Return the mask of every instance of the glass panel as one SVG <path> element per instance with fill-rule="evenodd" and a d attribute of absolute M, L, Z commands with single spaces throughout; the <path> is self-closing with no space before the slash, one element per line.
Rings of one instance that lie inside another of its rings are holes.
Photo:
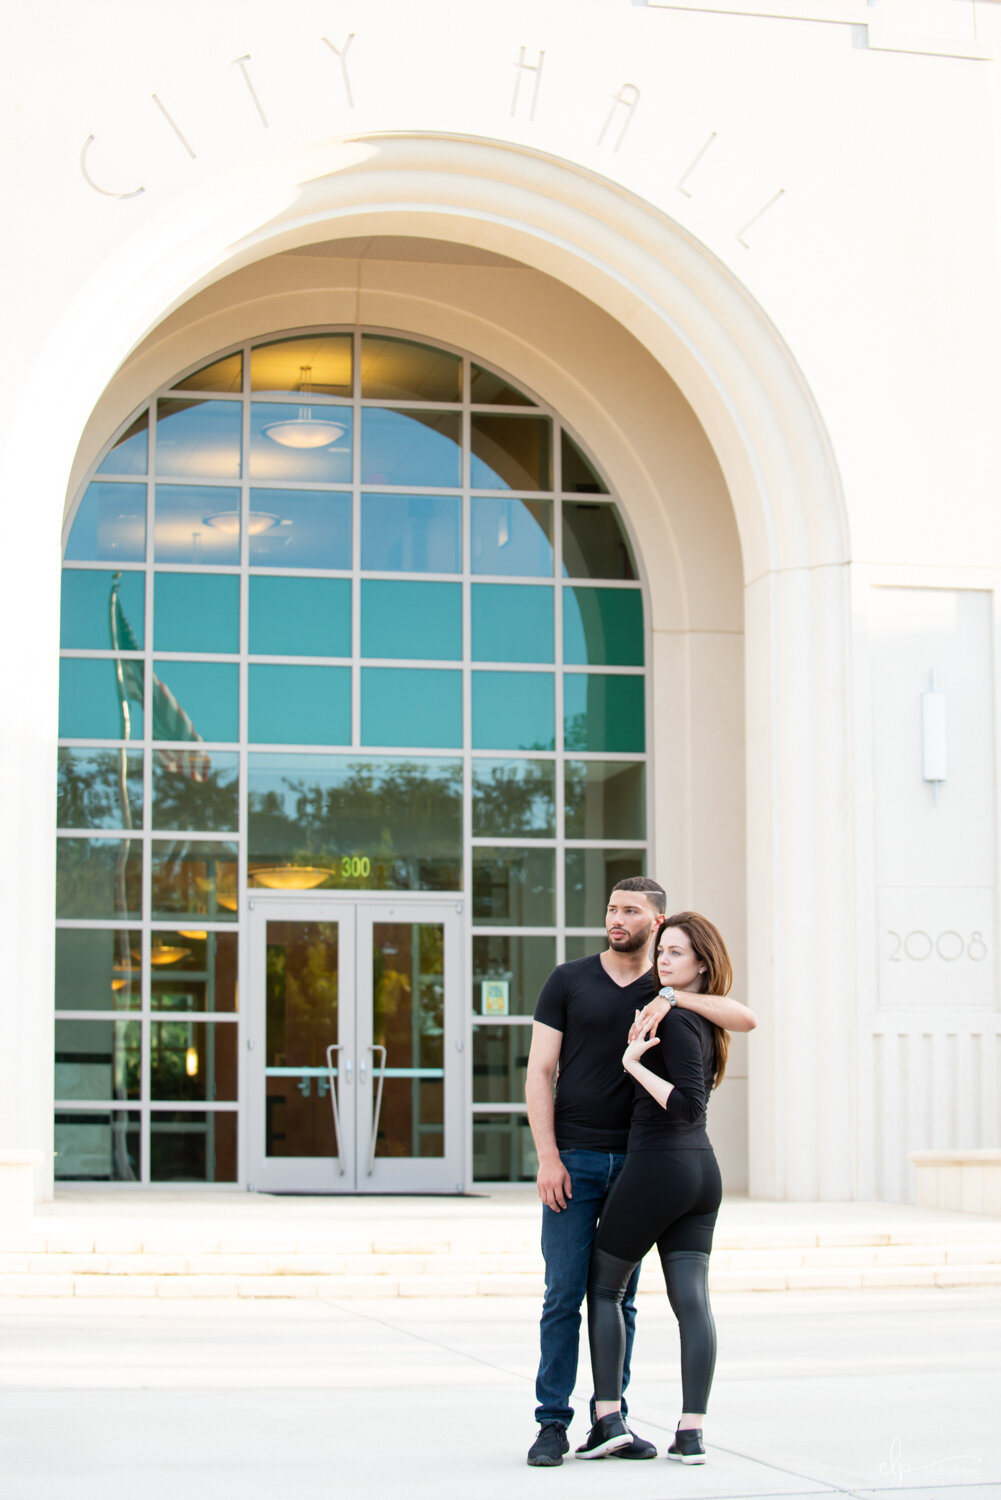
<path fill-rule="evenodd" d="M 63 738 L 100 739 L 141 738 L 143 731 L 142 695 L 143 665 L 141 661 L 108 659 L 64 658 L 59 663 L 59 736 Z M 123 724 L 121 693 L 124 693 L 128 706 L 128 725 Z"/>
<path fill-rule="evenodd" d="M 472 676 L 472 746 L 477 749 L 550 750 L 554 748 L 554 676 L 550 673 L 474 672 Z"/>
<path fill-rule="evenodd" d="M 243 376 L 243 357 L 241 351 L 214 361 L 194 372 L 175 384 L 171 389 L 176 390 L 194 390 L 238 394 L 242 390 Z"/>
<path fill-rule="evenodd" d="M 139 841 L 101 838 L 58 838 L 57 842 L 56 917 L 71 919 L 99 919 L 137 917 L 141 914 L 142 846 Z"/>
<path fill-rule="evenodd" d="M 645 685 L 643 676 L 568 674 L 564 678 L 564 724 L 566 749 L 571 750 L 643 753 L 645 747 Z"/>
<path fill-rule="evenodd" d="M 57 1111 L 55 1115 L 54 1144 L 55 1150 L 54 1174 L 57 1181 L 138 1181 L 140 1177 L 140 1118 L 138 1112 Z"/>
<path fill-rule="evenodd" d="M 55 974 L 55 1005 L 57 1010 L 132 1010 L 141 1007 L 141 934 L 138 930 L 118 929 L 58 929 L 56 933 Z"/>
<path fill-rule="evenodd" d="M 514 837 L 523 836 L 552 837 L 555 833 L 555 762 L 549 761 L 476 759 L 472 763 L 473 837 Z"/>
<path fill-rule="evenodd" d="M 462 589 L 459 583 L 441 583 L 377 580 L 368 580 L 361 583 L 361 653 L 363 657 L 417 659 L 460 660 L 462 655 Z"/>
<path fill-rule="evenodd" d="M 141 1090 L 141 1022 L 137 1020 L 103 1020 L 57 1019 L 55 1023 L 55 1099 L 60 1100 L 90 1100 L 99 1101 L 139 1099 Z"/>
<path fill-rule="evenodd" d="M 249 740 L 258 743 L 340 745 L 351 743 L 351 670 L 347 667 L 335 667 L 253 664 L 249 668 Z"/>
<path fill-rule="evenodd" d="M 364 335 L 362 341 L 361 370 L 362 398 L 393 400 L 456 401 L 461 399 L 461 357 L 421 344 L 393 338 Z"/>
<path fill-rule="evenodd" d="M 63 747 L 58 750 L 57 822 L 63 828 L 130 828 L 142 826 L 143 800 L 143 757 L 141 751 Z"/>
<path fill-rule="evenodd" d="M 484 404 L 529 406 L 533 404 L 530 399 L 507 382 L 506 378 L 489 370 L 473 362 L 470 367 L 470 399 L 473 404 Z"/>
<path fill-rule="evenodd" d="M 563 493 L 607 493 L 608 486 L 603 483 L 595 469 L 572 438 L 564 430 L 561 437 L 562 477 Z"/>
<path fill-rule="evenodd" d="M 66 561 L 141 562 L 145 561 L 147 492 L 145 484 L 94 482 L 89 485 L 81 500 L 74 518 L 64 555 Z"/>
<path fill-rule="evenodd" d="M 599 953 L 608 947 L 607 936 L 602 930 L 580 935 L 568 935 L 565 940 L 565 961 L 570 962 L 576 959 Z"/>
<path fill-rule="evenodd" d="M 490 574 L 514 576 L 551 576 L 553 572 L 553 506 L 551 501 L 532 501 L 502 497 L 473 497 L 471 501 L 471 567 L 474 574 Z"/>
<path fill-rule="evenodd" d="M 158 1101 L 211 1102 L 236 1100 L 237 1095 L 237 1026 L 229 1023 L 176 1018 L 151 1022 L 150 1059 L 151 1099 Z"/>
<path fill-rule="evenodd" d="M 556 964 L 556 937 L 495 934 L 480 934 L 473 937 L 473 1012 L 478 1015 L 519 1015 L 532 1016 L 542 987 Z"/>
<path fill-rule="evenodd" d="M 75 649 L 139 649 L 143 644 L 145 580 L 141 572 L 110 572 L 64 568 L 61 577 L 60 645 L 64 648 Z M 134 643 L 114 638 L 112 623 L 116 581 L 120 605 L 131 625 Z"/>
<path fill-rule="evenodd" d="M 236 575 L 156 572 L 155 576 L 154 599 L 154 646 L 158 651 L 235 653 L 239 651 L 239 611 L 240 581 Z"/>
<path fill-rule="evenodd" d="M 420 486 L 429 488 L 458 487 L 461 481 L 461 418 L 458 413 L 411 410 L 403 411 L 368 408 L 362 413 L 362 483 L 366 485 Z"/>
<path fill-rule="evenodd" d="M 461 502 L 458 496 L 420 496 L 365 494 L 361 500 L 362 549 L 361 564 L 363 570 L 450 573 L 461 572 Z"/>
<path fill-rule="evenodd" d="M 630 547 L 621 526 L 614 506 L 610 504 L 564 501 L 562 506 L 563 524 L 563 576 L 579 578 L 597 578 L 632 581 L 638 578 Z"/>
<path fill-rule="evenodd" d="M 645 839 L 645 770 L 642 763 L 591 761 L 568 761 L 565 765 L 565 821 L 567 838 L 618 840 Z"/>
<path fill-rule="evenodd" d="M 321 395 L 347 397 L 352 396 L 353 338 L 351 334 L 315 334 L 282 340 L 257 346 L 251 352 L 251 390 L 255 392 L 297 392 L 306 387 L 309 392 Z"/>
<path fill-rule="evenodd" d="M 237 1181 L 237 1113 L 229 1111 L 186 1112 L 182 1111 L 157 1111 L 152 1113 L 150 1124 L 150 1175 L 152 1181 L 233 1182 Z"/>
<path fill-rule="evenodd" d="M 473 1176 L 476 1183 L 497 1182 L 535 1182 L 538 1169 L 538 1161 L 527 1119 L 523 1113 L 506 1113 L 495 1115 L 475 1116 L 473 1123 Z"/>
<path fill-rule="evenodd" d="M 183 929 L 174 932 L 155 931 L 152 936 L 151 963 L 151 1006 L 153 1010 L 181 1012 L 235 1012 L 237 1008 L 237 934 Z"/>
<path fill-rule="evenodd" d="M 176 914 L 199 915 L 215 921 L 235 920 L 237 911 L 237 844 L 227 842 L 155 841 L 151 845 L 152 889 L 152 915 L 154 920 L 168 918 Z"/>
<path fill-rule="evenodd" d="M 190 399 L 161 399 L 157 401 L 156 468 L 158 476 L 188 479 L 239 479 L 241 475 L 241 445 L 242 403 L 238 401 L 202 401 Z"/>
<path fill-rule="evenodd" d="M 239 759 L 237 752 L 179 751 L 153 752 L 152 769 L 152 826 L 157 829 L 192 830 L 204 832 L 227 832 L 238 828 Z"/>
<path fill-rule="evenodd" d="M 563 588 L 564 625 L 564 662 L 575 664 L 641 666 L 644 662 L 644 630 L 641 592 L 637 589 Z"/>
<path fill-rule="evenodd" d="M 362 673 L 361 736 L 363 744 L 423 748 L 459 748 L 462 742 L 462 676 L 461 671 L 405 668 L 363 668 Z"/>
<path fill-rule="evenodd" d="M 552 849 L 534 848 L 474 848 L 472 853 L 473 865 L 473 914 L 475 923 L 485 925 L 528 926 L 549 926 L 555 923 L 555 853 Z"/>
<path fill-rule="evenodd" d="M 351 569 L 351 495 L 343 492 L 314 492 L 277 489 L 254 489 L 250 491 L 249 540 L 249 559 L 251 566 L 343 570 Z"/>
<path fill-rule="evenodd" d="M 154 548 L 156 561 L 160 563 L 238 565 L 240 560 L 240 491 L 233 488 L 159 484 L 155 489 Z"/>
<path fill-rule="evenodd" d="M 470 481 L 473 488 L 547 490 L 552 488 L 552 423 L 548 417 L 473 414 L 471 418 L 471 450 Z"/>
<path fill-rule="evenodd" d="M 145 410 L 124 427 L 115 440 L 109 452 L 97 468 L 98 473 L 130 475 L 148 473 L 148 440 L 149 412 Z"/>
<path fill-rule="evenodd" d="M 517 1103 L 525 1097 L 525 1076 L 532 1033 L 530 1025 L 493 1026 L 478 1024 L 473 1027 L 473 1103 Z"/>
<path fill-rule="evenodd" d="M 462 888 L 462 768 L 459 760 L 375 758 L 297 754 L 252 754 L 249 759 L 249 863 L 254 884 L 291 889 L 312 887 L 390 890 L 456 890 Z"/>
<path fill-rule="evenodd" d="M 350 657 L 351 653 L 351 582 L 347 579 L 328 579 L 253 576 L 249 581 L 249 649 L 252 654 L 270 655 Z"/>
<path fill-rule="evenodd" d="M 471 592 L 472 659 L 482 661 L 552 662 L 554 653 L 553 589 L 543 586 L 501 584 L 473 584 Z"/>
<path fill-rule="evenodd" d="M 153 687 L 153 739 L 168 741 L 236 741 L 238 734 L 239 667 L 233 664 L 168 661 L 155 663 Z M 175 751 L 173 758 L 179 768 L 188 767 L 181 773 L 195 776 L 208 774 L 208 765 L 202 752 L 190 751 L 184 759 Z"/>
<path fill-rule="evenodd" d="M 257 480 L 338 482 L 351 482 L 353 413 L 350 407 L 325 403 L 301 404 L 252 402 L 250 421 L 250 476 Z"/>
<path fill-rule="evenodd" d="M 324 1158 L 335 1155 L 337 1148 L 325 1049 L 338 1040 L 339 952 L 337 923 L 267 922 L 266 973 L 266 1101 L 265 1152 L 268 1157 Z M 349 1106 L 343 1087 L 339 1090 L 343 1109 Z M 270 1070 L 284 1070 L 276 1076 Z"/>
<path fill-rule="evenodd" d="M 384 1085 L 375 1150 L 376 1158 L 436 1158 L 444 1155 L 444 1067 L 443 1044 L 444 994 L 444 925 L 436 923 L 374 923 L 373 928 L 373 1041 L 386 1048 Z M 379 1054 L 374 1054 L 373 1063 L 377 1067 Z"/>
<path fill-rule="evenodd" d="M 609 893 L 620 880 L 644 874 L 645 850 L 628 850 L 578 849 L 566 853 L 566 926 L 582 927 L 596 922 L 605 910 Z"/>

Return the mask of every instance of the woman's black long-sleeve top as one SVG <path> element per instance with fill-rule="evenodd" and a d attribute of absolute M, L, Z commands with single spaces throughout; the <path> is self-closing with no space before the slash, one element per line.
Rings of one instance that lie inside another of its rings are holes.
<path fill-rule="evenodd" d="M 662 1020 L 659 1030 L 660 1043 L 643 1054 L 641 1061 L 651 1072 L 675 1085 L 663 1107 L 638 1083 L 628 1139 L 628 1150 L 673 1149 L 712 1150 L 706 1130 L 706 1110 L 715 1069 L 712 1023 L 693 1011 L 674 1008 Z"/>

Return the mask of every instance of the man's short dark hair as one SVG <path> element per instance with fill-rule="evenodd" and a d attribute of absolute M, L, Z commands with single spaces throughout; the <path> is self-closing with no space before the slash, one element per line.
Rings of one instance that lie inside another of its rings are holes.
<path fill-rule="evenodd" d="M 638 892 L 646 894 L 657 911 L 662 914 L 666 913 L 667 900 L 664 888 L 652 878 L 644 876 L 637 876 L 621 880 L 613 887 L 613 891 L 623 891 Z"/>

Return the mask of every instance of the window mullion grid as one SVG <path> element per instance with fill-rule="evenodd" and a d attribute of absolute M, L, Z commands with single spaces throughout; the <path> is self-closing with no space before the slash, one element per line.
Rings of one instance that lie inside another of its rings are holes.
<path fill-rule="evenodd" d="M 461 449 L 460 554 L 462 605 L 462 771 L 463 797 L 462 836 L 462 883 L 470 904 L 470 919 L 466 924 L 464 960 L 470 987 L 463 1032 L 466 1051 L 466 1094 L 472 1099 L 472 1042 L 470 1018 L 474 1010 L 473 981 L 473 942 L 471 925 L 473 894 L 472 839 L 473 829 L 472 740 L 471 517 L 470 480 L 470 361 L 468 355 L 463 355 L 461 375 Z"/>
<path fill-rule="evenodd" d="M 352 420 L 354 434 L 352 458 L 352 534 L 351 635 L 351 748 L 358 749 L 361 745 L 361 609 L 362 511 L 361 493 L 362 457 L 362 403 L 361 399 L 362 377 L 362 337 L 360 327 L 356 327 L 353 332 L 352 379 L 353 383 Z"/>
<path fill-rule="evenodd" d="M 556 856 L 555 887 L 557 930 L 557 964 L 565 962 L 565 773 L 563 629 L 562 501 L 559 497 L 562 490 L 562 430 L 560 422 L 553 420 L 553 492 L 554 624 L 555 691 L 554 695 L 556 764 L 555 789 L 555 814 L 558 845 Z"/>

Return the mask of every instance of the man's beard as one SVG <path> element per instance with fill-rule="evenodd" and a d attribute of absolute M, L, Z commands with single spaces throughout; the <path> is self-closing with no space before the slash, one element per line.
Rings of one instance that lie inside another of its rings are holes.
<path fill-rule="evenodd" d="M 653 930 L 652 925 L 644 932 L 625 939 L 613 939 L 609 936 L 609 945 L 616 951 L 624 953 L 636 952 L 650 945 Z"/>

